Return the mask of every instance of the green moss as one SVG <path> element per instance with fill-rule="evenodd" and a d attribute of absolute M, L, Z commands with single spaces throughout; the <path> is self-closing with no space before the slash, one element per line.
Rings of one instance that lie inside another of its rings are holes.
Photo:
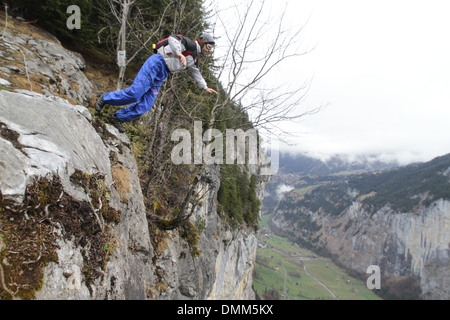
<path fill-rule="evenodd" d="M 172 230 L 178 228 L 180 222 L 175 218 L 172 219 L 160 219 L 156 221 L 157 224 L 160 229 L 165 230 Z"/>
<path fill-rule="evenodd" d="M 190 222 L 189 221 L 185 223 L 184 223 L 179 230 L 181 238 L 183 238 L 186 242 L 186 243 L 189 248 L 192 257 L 199 257 L 203 251 L 198 249 L 198 245 L 200 240 L 200 233 L 198 228 Z"/>
<path fill-rule="evenodd" d="M 56 241 L 61 237 L 65 239 L 72 239 L 76 245 L 87 249 L 82 251 L 84 263 L 82 270 L 85 282 L 89 289 L 95 279 L 101 276 L 100 269 L 104 268 L 117 243 L 116 239 L 112 232 L 112 224 L 120 222 L 120 212 L 108 206 L 108 190 L 101 175 L 91 175 L 78 171 L 71 177 L 71 181 L 83 185 L 86 191 L 94 201 L 78 201 L 65 192 L 59 177 L 43 178 L 34 181 L 27 187 L 23 203 L 19 205 L 7 200 L 0 194 L 0 232 L 2 243 L 0 254 L 0 259 L 7 288 L 14 293 L 14 297 L 0 287 L 0 299 L 22 298 L 27 300 L 35 298 L 35 293 L 41 289 L 43 284 L 43 270 L 49 263 L 58 261 L 57 251 L 59 247 Z"/>
<path fill-rule="evenodd" d="M 35 292 L 41 290 L 43 283 L 43 269 L 51 262 L 57 261 L 56 229 L 53 223 L 48 217 L 49 210 L 56 202 L 57 196 L 53 194 L 45 194 L 40 190 L 49 190 L 53 188 L 52 193 L 57 193 L 59 184 L 52 184 L 47 179 L 40 182 L 36 181 L 26 189 L 24 204 L 19 206 L 0 197 L 0 204 L 1 210 L 0 221 L 3 244 L 3 249 L 0 253 L 0 260 L 2 264 L 6 286 L 13 292 L 16 298 L 27 299 L 34 299 Z M 0 290 L 0 298 L 9 299 L 13 298 L 5 290 Z"/>
<path fill-rule="evenodd" d="M 110 198 L 110 191 L 107 187 L 105 183 L 105 178 L 103 174 L 97 173 L 92 175 L 76 169 L 70 178 L 71 182 L 78 185 L 82 187 L 89 196 L 91 200 L 91 204 L 94 209 L 98 211 L 107 223 L 116 223 L 116 224 L 120 222 L 121 211 L 110 207 L 108 203 Z"/>

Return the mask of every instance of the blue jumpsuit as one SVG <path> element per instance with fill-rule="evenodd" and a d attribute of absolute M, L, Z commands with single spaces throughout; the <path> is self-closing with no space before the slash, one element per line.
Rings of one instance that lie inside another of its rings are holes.
<path fill-rule="evenodd" d="M 160 54 L 154 54 L 148 58 L 138 73 L 132 85 L 128 88 L 119 91 L 109 92 L 105 94 L 103 98 L 105 103 L 116 106 L 131 104 L 127 107 L 119 110 L 115 113 L 118 119 L 123 122 L 130 121 L 139 117 L 151 109 L 162 85 L 164 81 L 169 75 L 166 63 Z"/>

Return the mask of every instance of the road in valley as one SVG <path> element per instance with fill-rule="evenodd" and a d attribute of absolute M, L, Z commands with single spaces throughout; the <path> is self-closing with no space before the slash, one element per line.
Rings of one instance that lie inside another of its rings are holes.
<path fill-rule="evenodd" d="M 294 260 L 302 264 L 305 272 L 309 277 L 316 281 L 327 290 L 330 294 L 332 296 L 337 300 L 339 300 L 339 298 L 322 282 L 309 273 L 306 267 L 305 261 L 309 260 L 309 258 L 299 258 Z M 266 244 L 274 250 L 289 258 L 289 259 L 293 259 L 289 255 L 282 251 L 274 247 L 267 243 Z M 286 269 L 285 272 L 284 294 L 288 297 L 288 295 L 286 291 Z"/>

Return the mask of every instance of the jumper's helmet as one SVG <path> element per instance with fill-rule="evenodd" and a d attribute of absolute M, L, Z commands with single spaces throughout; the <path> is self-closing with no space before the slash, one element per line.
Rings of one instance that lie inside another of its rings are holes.
<path fill-rule="evenodd" d="M 208 44 L 214 46 L 215 46 L 215 42 L 213 37 L 210 34 L 206 33 L 202 33 L 198 39 L 197 40 L 201 47 L 203 48 L 204 45 Z"/>

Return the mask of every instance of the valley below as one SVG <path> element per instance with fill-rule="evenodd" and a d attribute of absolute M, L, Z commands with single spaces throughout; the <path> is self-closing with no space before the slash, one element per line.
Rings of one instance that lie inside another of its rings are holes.
<path fill-rule="evenodd" d="M 262 219 L 258 242 L 257 256 L 253 284 L 253 288 L 260 298 L 265 299 L 296 300 L 380 300 L 378 296 L 368 289 L 364 281 L 349 276 L 328 258 L 321 257 L 309 250 L 303 248 L 283 237 L 278 236 L 273 233 L 268 225 L 269 215 L 265 215 Z"/>
<path fill-rule="evenodd" d="M 327 163 L 302 157 L 295 159 L 281 159 L 281 170 L 266 187 L 257 261 L 254 279 L 254 289 L 259 295 L 285 299 L 371 299 L 380 297 L 384 299 L 405 300 L 427 299 L 432 300 L 449 300 L 450 210 L 450 154 L 425 163 L 412 164 L 404 167 L 380 163 L 375 166 L 349 164 L 342 161 Z M 370 291 L 366 286 L 368 266 L 379 266 L 381 277 L 381 289 Z"/>

